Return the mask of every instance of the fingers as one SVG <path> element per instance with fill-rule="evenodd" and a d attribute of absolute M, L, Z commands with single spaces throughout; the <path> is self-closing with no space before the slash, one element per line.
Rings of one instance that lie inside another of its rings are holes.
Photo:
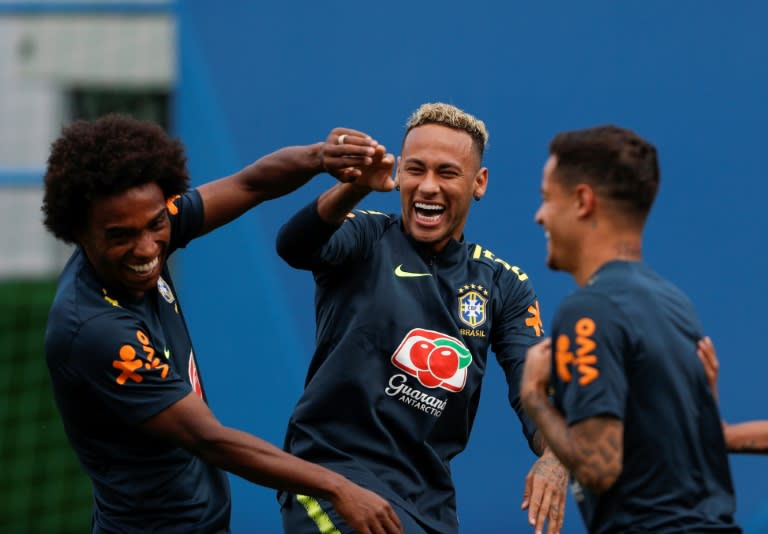
<path fill-rule="evenodd" d="M 709 337 L 705 337 L 698 342 L 697 353 L 708 371 L 717 373 L 719 369 L 719 362 L 716 356 L 716 352 L 713 343 Z"/>
<path fill-rule="evenodd" d="M 349 128 L 337 127 L 330 132 L 326 142 L 330 144 L 367 144 L 375 146 L 376 142 L 368 135 L 363 132 Z M 345 136 L 341 140 L 338 138 Z"/>
<path fill-rule="evenodd" d="M 529 525 L 534 526 L 536 534 L 542 533 L 543 519 L 541 525 L 539 522 L 539 514 L 542 507 L 544 496 L 544 492 L 542 489 L 542 484 L 535 484 L 533 480 L 534 475 L 531 474 L 531 489 L 529 493 L 528 518 Z"/>
<path fill-rule="evenodd" d="M 397 515 L 392 508 L 388 508 L 387 512 L 387 516 L 384 521 L 384 525 L 386 529 L 386 534 L 403 534 L 404 531 L 400 519 Z"/>
<path fill-rule="evenodd" d="M 377 152 L 378 143 L 369 136 L 359 131 L 346 128 L 336 128 L 331 131 L 321 149 L 320 156 L 323 170 L 345 182 L 353 180 L 360 173 L 351 168 L 371 165 Z"/>
<path fill-rule="evenodd" d="M 545 452 L 540 459 L 535 462 L 526 479 L 526 486 L 523 504 L 528 506 L 528 521 L 534 528 L 536 534 L 542 534 L 546 523 L 548 534 L 555 534 L 560 532 L 563 522 L 568 477 L 567 472 L 560 462 L 550 453 Z"/>
<path fill-rule="evenodd" d="M 705 337 L 699 341 L 697 347 L 697 354 L 704 367 L 705 372 L 710 388 L 715 399 L 718 400 L 717 379 L 719 372 L 719 364 L 713 343 L 709 337 Z"/>
<path fill-rule="evenodd" d="M 336 177 L 340 182 L 347 183 L 353 182 L 362 174 L 360 169 L 356 167 L 346 167 L 336 171 Z"/>
<path fill-rule="evenodd" d="M 525 482 L 525 486 L 522 504 L 521 505 L 521 509 L 524 510 L 528 509 L 530 502 L 530 497 L 532 484 L 532 480 L 533 476 L 532 472 L 528 472 L 530 473 L 526 477 Z"/>
<path fill-rule="evenodd" d="M 378 146 L 378 142 L 366 134 L 355 130 L 344 128 L 335 128 L 329 135 L 326 141 L 327 146 L 326 150 L 335 155 L 345 155 L 352 158 L 373 157 Z"/>
<path fill-rule="evenodd" d="M 556 515 L 559 513 L 557 509 L 557 504 L 554 503 L 555 510 L 551 510 L 552 502 L 552 491 L 544 491 L 542 497 L 538 512 L 535 517 L 535 522 L 534 527 L 536 534 L 543 533 L 545 522 L 550 515 L 554 513 Z"/>
<path fill-rule="evenodd" d="M 562 491 L 553 497 L 548 516 L 547 534 L 558 534 L 561 532 L 564 521 L 564 516 L 566 497 L 566 491 Z"/>

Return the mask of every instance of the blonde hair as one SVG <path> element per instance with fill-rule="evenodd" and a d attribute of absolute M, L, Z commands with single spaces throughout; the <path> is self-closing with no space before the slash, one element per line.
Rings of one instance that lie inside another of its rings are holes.
<path fill-rule="evenodd" d="M 488 141 L 489 135 L 484 122 L 452 105 L 444 103 L 424 103 L 409 118 L 406 124 L 406 136 L 413 128 L 427 124 L 437 124 L 468 133 L 472 138 L 479 151 L 481 158 Z"/>

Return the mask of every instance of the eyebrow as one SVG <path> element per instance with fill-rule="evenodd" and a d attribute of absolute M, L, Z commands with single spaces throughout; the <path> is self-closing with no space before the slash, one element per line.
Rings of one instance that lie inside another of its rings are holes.
<path fill-rule="evenodd" d="M 106 226 L 104 230 L 107 233 L 113 232 L 130 231 L 135 231 L 136 229 L 128 226 L 114 225 L 112 226 Z M 156 213 L 149 221 L 148 226 L 163 218 L 168 208 L 164 207 L 159 210 Z"/>
<path fill-rule="evenodd" d="M 437 168 L 440 170 L 448 168 L 455 169 L 461 169 L 461 167 L 458 163 L 450 162 L 443 162 L 438 164 Z M 423 166 L 427 166 L 425 162 L 418 158 L 413 157 L 405 158 L 405 163 L 413 163 L 418 164 Z"/>

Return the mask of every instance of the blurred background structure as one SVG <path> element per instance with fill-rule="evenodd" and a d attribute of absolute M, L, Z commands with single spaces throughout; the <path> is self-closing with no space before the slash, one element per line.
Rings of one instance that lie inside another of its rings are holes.
<path fill-rule="evenodd" d="M 531 2 L 392 1 L 384 4 L 168 1 L 0 1 L 0 531 L 18 533 L 87 532 L 91 491 L 66 441 L 50 397 L 42 347 L 44 325 L 56 277 L 70 251 L 46 234 L 40 221 L 41 179 L 50 143 L 69 121 L 119 110 L 159 122 L 185 142 L 194 184 L 224 175 L 281 146 L 321 141 L 332 127 L 342 125 L 367 131 L 397 155 L 406 117 L 424 101 L 447 101 L 483 118 L 490 130 L 488 195 L 473 208 L 466 236 L 527 271 L 539 291 L 546 327 L 561 297 L 574 288 L 569 276 L 545 269 L 543 232 L 532 222 L 548 140 L 558 131 L 611 122 L 631 128 L 658 145 L 663 183 L 646 232 L 645 260 L 690 295 L 721 355 L 721 413 L 730 421 L 768 417 L 767 364 L 761 346 L 768 294 L 768 227 L 764 206 L 768 185 L 765 163 L 768 81 L 768 4 L 755 0 L 726 3 L 713 0 L 614 2 L 606 0 Z M 289 414 L 300 393 L 313 345 L 314 321 L 311 275 L 289 269 L 274 253 L 274 234 L 289 216 L 334 182 L 321 175 L 301 191 L 258 207 L 235 223 L 190 245 L 175 262 L 177 283 L 214 413 L 224 422 L 280 444 Z M 506 399 L 504 379 L 497 366 L 490 365 L 470 446 L 453 463 L 463 533 L 528 532 L 524 514 L 518 511 L 526 472 L 533 460 Z M 746 533 L 768 532 L 767 457 L 731 456 L 739 519 Z M 233 478 L 233 533 L 281 532 L 275 492 Z M 361 207 L 398 212 L 397 193 L 368 196 Z M 565 533 L 584 533 L 575 503 L 569 498 Z"/>

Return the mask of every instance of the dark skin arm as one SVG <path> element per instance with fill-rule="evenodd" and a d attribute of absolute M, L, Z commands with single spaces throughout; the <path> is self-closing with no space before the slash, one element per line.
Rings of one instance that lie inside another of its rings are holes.
<path fill-rule="evenodd" d="M 319 173 L 326 172 L 343 182 L 355 181 L 374 160 L 374 154 L 383 153 L 383 148 L 377 149 L 378 143 L 364 133 L 346 128 L 334 128 L 324 142 L 303 146 L 285 147 L 263 157 L 232 175 L 198 186 L 204 204 L 204 221 L 201 235 L 211 231 L 235 219 L 261 202 L 282 196 L 295 190 Z M 340 135 L 345 135 L 343 144 L 337 144 Z"/>
<path fill-rule="evenodd" d="M 523 374 L 521 396 L 524 409 L 531 418 L 556 456 L 580 484 L 597 494 L 602 493 L 612 487 L 621 473 L 623 466 L 623 424 L 618 418 L 607 416 L 591 417 L 568 427 L 562 415 L 551 403 L 547 395 L 547 388 L 550 381 L 551 367 L 551 340 L 547 339 L 529 349 Z"/>
<path fill-rule="evenodd" d="M 257 484 L 294 493 L 304 494 L 328 500 L 347 523 L 358 532 L 369 534 L 402 533 L 400 520 L 387 501 L 370 491 L 358 486 L 339 474 L 318 465 L 307 462 L 289 454 L 267 442 L 249 434 L 221 425 L 204 402 L 193 392 L 145 422 L 142 427 L 147 433 L 174 443 L 207 462 Z"/>
<path fill-rule="evenodd" d="M 349 212 L 366 196 L 373 191 L 388 192 L 394 189 L 394 183 L 392 176 L 394 165 L 394 155 L 387 153 L 383 145 L 377 145 L 370 164 L 364 167 L 355 168 L 359 173 L 350 182 L 337 184 L 326 191 L 318 198 L 317 207 L 319 216 L 326 222 L 330 224 L 341 224 Z M 363 146 L 366 142 L 365 138 L 351 135 L 345 138 L 345 143 L 356 146 Z"/>
<path fill-rule="evenodd" d="M 768 454 L 768 420 L 756 420 L 732 424 L 722 421 L 723 429 L 727 450 L 734 453 L 745 453 Z M 698 342 L 697 354 L 704 367 L 707 378 L 716 401 L 718 400 L 717 378 L 719 371 L 719 363 L 713 343 L 708 336 Z"/>

